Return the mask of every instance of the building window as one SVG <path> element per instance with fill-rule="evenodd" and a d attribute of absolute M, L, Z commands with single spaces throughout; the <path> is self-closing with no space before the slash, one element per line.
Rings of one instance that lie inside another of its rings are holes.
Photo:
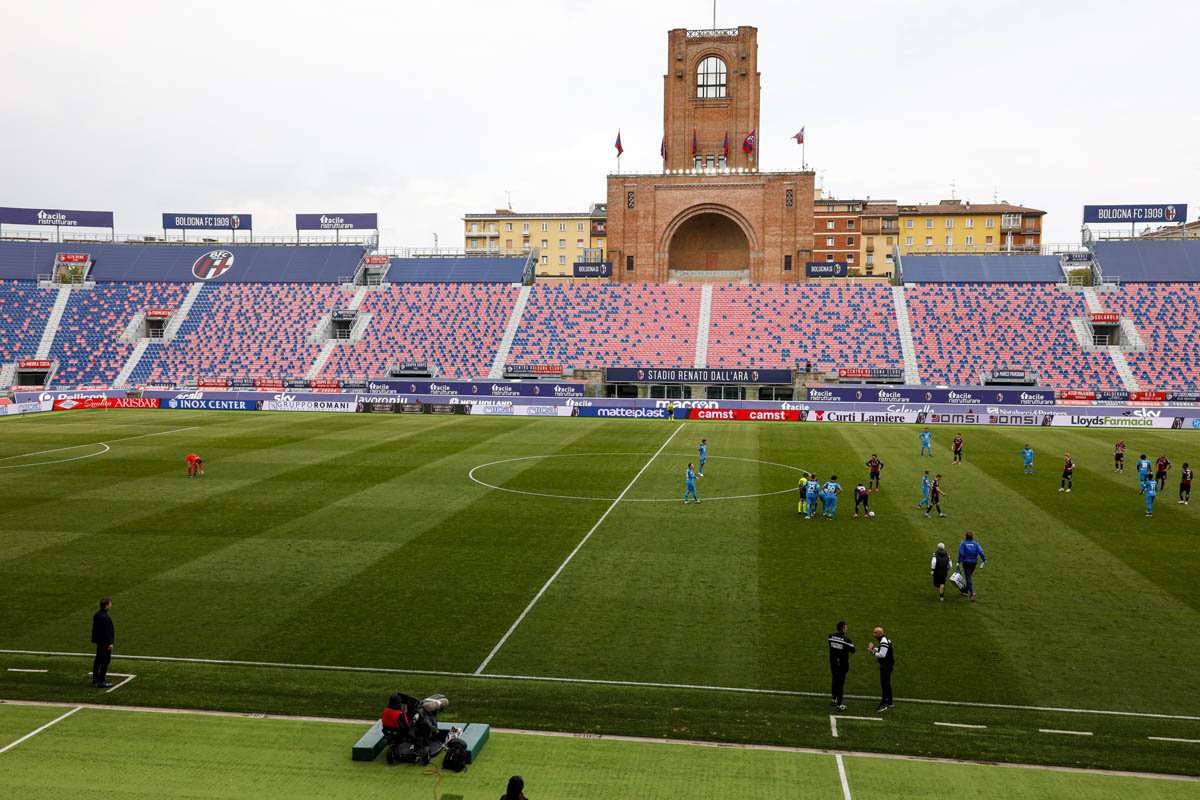
<path fill-rule="evenodd" d="M 472 249 L 477 249 L 478 247 L 478 240 L 476 239 L 471 239 L 470 241 L 470 245 Z"/>
<path fill-rule="evenodd" d="M 954 227 L 953 225 L 954 219 L 948 216 L 945 221 L 945 228 L 950 229 Z"/>
<path fill-rule="evenodd" d="M 1028 247 L 1035 244 L 1035 237 L 1027 235 L 1025 238 L 1026 239 L 1025 243 Z"/>
<path fill-rule="evenodd" d="M 946 235 L 945 238 L 945 245 L 947 246 L 951 246 L 952 244 L 952 235 Z"/>
<path fill-rule="evenodd" d="M 715 157 L 712 155 L 707 155 L 705 158 L 705 165 L 708 169 L 712 169 L 715 165 Z"/>
<path fill-rule="evenodd" d="M 866 262 L 867 266 L 872 266 L 874 263 L 874 258 L 873 253 L 868 253 L 866 256 Z"/>
<path fill-rule="evenodd" d="M 523 223 L 522 232 L 527 235 L 530 231 L 530 225 L 527 221 L 526 223 Z"/>
<path fill-rule="evenodd" d="M 694 169 L 699 170 L 703 168 L 704 160 L 702 155 L 695 155 L 694 158 Z"/>
<path fill-rule="evenodd" d="M 785 206 L 791 208 L 794 204 L 794 193 L 792 189 L 788 189 L 785 193 Z"/>
<path fill-rule="evenodd" d="M 543 255 L 542 254 L 540 263 L 543 265 L 547 265 L 548 263 L 548 257 L 547 255 Z"/>
<path fill-rule="evenodd" d="M 559 264 L 561 265 L 565 265 L 566 263 L 566 256 L 564 255 L 560 255 L 559 258 Z"/>
<path fill-rule="evenodd" d="M 549 229 L 549 224 L 546 222 L 542 222 L 541 225 L 541 231 L 546 233 Z"/>
<path fill-rule="evenodd" d="M 582 233 L 585 229 L 585 223 L 583 222 L 578 222 L 577 225 L 577 231 Z"/>
<path fill-rule="evenodd" d="M 905 239 L 905 245 L 910 247 L 913 243 L 913 237 L 911 236 L 906 236 Z"/>
<path fill-rule="evenodd" d="M 784 256 L 784 271 L 792 271 L 792 257 L 789 253 Z"/>
<path fill-rule="evenodd" d="M 831 219 L 826 221 L 826 226 L 827 230 L 831 230 L 835 229 L 835 221 Z"/>
<path fill-rule="evenodd" d="M 632 210 L 635 206 L 635 195 L 634 191 L 627 191 L 627 208 Z"/>
<path fill-rule="evenodd" d="M 564 239 L 560 239 L 559 241 L 559 245 L 558 245 L 560 249 L 565 249 L 566 247 L 566 240 Z"/>
<path fill-rule="evenodd" d="M 505 240 L 505 245 L 506 249 L 511 249 L 512 247 L 512 240 L 513 239 L 509 238 Z"/>
<path fill-rule="evenodd" d="M 513 225 L 511 222 L 507 222 L 509 223 L 506 223 L 506 232 L 512 232 L 513 230 Z"/>
<path fill-rule="evenodd" d="M 626 267 L 627 271 L 634 271 L 634 256 L 630 255 L 626 257 Z"/>
<path fill-rule="evenodd" d="M 542 241 L 541 239 L 541 248 L 544 249 L 548 248 L 548 240 L 543 239 Z"/>
<path fill-rule="evenodd" d="M 846 237 L 846 247 L 854 247 L 854 243 L 855 241 L 854 237 L 850 236 L 851 237 Z"/>
<path fill-rule="evenodd" d="M 704 98 L 720 98 L 726 96 L 726 65 L 721 59 L 715 56 L 709 56 L 701 62 L 697 71 L 697 97 Z"/>
<path fill-rule="evenodd" d="M 847 220 L 846 226 L 848 230 L 855 230 L 855 221 L 852 219 Z"/>
<path fill-rule="evenodd" d="M 826 237 L 826 247 L 835 247 L 835 237 L 829 236 L 831 237 Z"/>
<path fill-rule="evenodd" d="M 470 225 L 470 232 L 475 233 L 479 232 L 478 231 L 478 223 L 472 222 Z"/>
<path fill-rule="evenodd" d="M 933 219 L 927 219 L 925 222 L 925 226 L 928 230 L 929 229 L 933 228 L 934 223 Z"/>
<path fill-rule="evenodd" d="M 908 229 L 912 229 L 914 226 L 914 220 L 912 219 L 906 219 L 905 222 L 905 227 Z"/>
<path fill-rule="evenodd" d="M 718 155 L 717 161 L 717 165 L 719 169 L 724 169 L 727 165 L 727 161 L 726 157 L 723 153 Z"/>
<path fill-rule="evenodd" d="M 893 237 L 889 236 L 887 237 L 886 238 L 886 243 L 889 247 L 893 245 Z"/>
<path fill-rule="evenodd" d="M 966 228 L 970 229 L 974 227 L 974 218 L 966 218 L 964 223 Z"/>
<path fill-rule="evenodd" d="M 970 235 L 965 237 L 965 244 L 968 246 L 972 246 L 974 243 L 974 237 Z"/>
<path fill-rule="evenodd" d="M 835 258 L 834 254 L 827 254 L 826 257 L 826 261 L 828 262 L 832 262 L 836 259 Z"/>
<path fill-rule="evenodd" d="M 497 232 L 496 231 L 496 227 L 495 223 L 489 223 L 488 228 L 488 232 L 493 233 Z"/>
<path fill-rule="evenodd" d="M 927 236 L 926 238 L 925 236 L 925 246 L 930 247 L 928 246 L 932 246 L 932 237 Z"/>
<path fill-rule="evenodd" d="M 565 232 L 566 230 L 566 223 L 564 222 L 560 222 L 559 225 L 559 231 L 561 232 Z"/>
<path fill-rule="evenodd" d="M 583 249 L 584 247 L 584 241 L 583 239 L 579 239 L 578 238 L 576 247 L 579 249 Z"/>
<path fill-rule="evenodd" d="M 985 227 L 990 229 L 994 227 L 994 222 L 995 222 L 994 218 L 987 218 L 986 220 Z"/>
<path fill-rule="evenodd" d="M 855 259 L 855 254 L 853 253 L 848 253 L 846 259 L 848 264 L 849 263 L 854 263 Z"/>

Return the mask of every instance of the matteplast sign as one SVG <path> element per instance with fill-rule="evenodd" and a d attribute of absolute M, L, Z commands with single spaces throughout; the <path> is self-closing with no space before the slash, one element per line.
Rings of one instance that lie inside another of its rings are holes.
<path fill-rule="evenodd" d="M 1085 205 L 1083 223 L 1182 223 L 1187 219 L 1187 203 L 1172 204 L 1126 205 Z"/>

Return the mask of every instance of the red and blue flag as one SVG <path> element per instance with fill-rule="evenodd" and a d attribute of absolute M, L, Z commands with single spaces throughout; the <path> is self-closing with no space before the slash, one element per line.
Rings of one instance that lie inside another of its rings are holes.
<path fill-rule="evenodd" d="M 723 146 L 724 155 L 727 161 L 728 160 L 729 154 L 729 143 L 728 132 L 726 132 L 724 137 Z"/>
<path fill-rule="evenodd" d="M 691 151 L 692 155 L 696 155 L 698 148 L 696 134 L 695 129 L 693 132 L 693 137 Z"/>
<path fill-rule="evenodd" d="M 742 148 L 746 154 L 750 154 L 754 152 L 756 141 L 756 129 L 745 138 Z"/>
<path fill-rule="evenodd" d="M 618 159 L 623 152 L 623 149 L 621 139 L 621 135 L 619 131 L 616 139 L 615 146 L 617 153 Z"/>

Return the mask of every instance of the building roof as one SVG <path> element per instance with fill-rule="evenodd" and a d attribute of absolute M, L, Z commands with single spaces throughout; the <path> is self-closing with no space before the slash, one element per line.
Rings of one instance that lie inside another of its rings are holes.
<path fill-rule="evenodd" d="M 892 200 L 888 202 L 874 203 L 868 202 L 862 213 L 863 216 L 898 216 L 898 204 Z"/>
<path fill-rule="evenodd" d="M 492 213 L 470 213 L 464 214 L 463 220 L 477 220 L 484 219 L 493 220 L 502 219 L 506 220 L 519 219 L 589 219 L 599 215 L 606 215 L 606 203 L 594 203 L 591 211 L 583 212 L 556 212 L 534 213 L 519 213 L 504 209 L 498 209 Z"/>
<path fill-rule="evenodd" d="M 944 200 L 937 204 L 899 204 L 899 211 L 906 214 L 937 215 L 990 214 L 1012 214 L 1017 213 L 1043 215 L 1045 211 L 1004 202 L 997 204 L 973 204 L 968 201 L 956 200 Z"/>

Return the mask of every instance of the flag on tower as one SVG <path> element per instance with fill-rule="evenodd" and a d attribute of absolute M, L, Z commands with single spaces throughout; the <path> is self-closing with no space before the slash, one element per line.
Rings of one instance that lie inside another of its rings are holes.
<path fill-rule="evenodd" d="M 692 155 L 696 154 L 698 149 L 695 128 L 693 134 L 693 138 L 691 150 Z"/>
<path fill-rule="evenodd" d="M 728 160 L 729 152 L 729 145 L 728 132 L 726 132 L 724 137 L 723 148 L 725 158 Z"/>
<path fill-rule="evenodd" d="M 666 141 L 664 135 L 660 148 L 660 154 L 663 159 L 667 159 L 667 146 Z"/>
<path fill-rule="evenodd" d="M 746 154 L 750 154 L 754 152 L 756 141 L 756 129 L 745 138 L 742 147 Z"/>
<path fill-rule="evenodd" d="M 804 144 L 805 130 L 803 126 L 798 133 L 791 137 L 796 140 L 798 144 Z"/>
<path fill-rule="evenodd" d="M 619 132 L 614 145 L 617 151 L 617 157 L 619 158 L 623 152 L 620 131 Z"/>

